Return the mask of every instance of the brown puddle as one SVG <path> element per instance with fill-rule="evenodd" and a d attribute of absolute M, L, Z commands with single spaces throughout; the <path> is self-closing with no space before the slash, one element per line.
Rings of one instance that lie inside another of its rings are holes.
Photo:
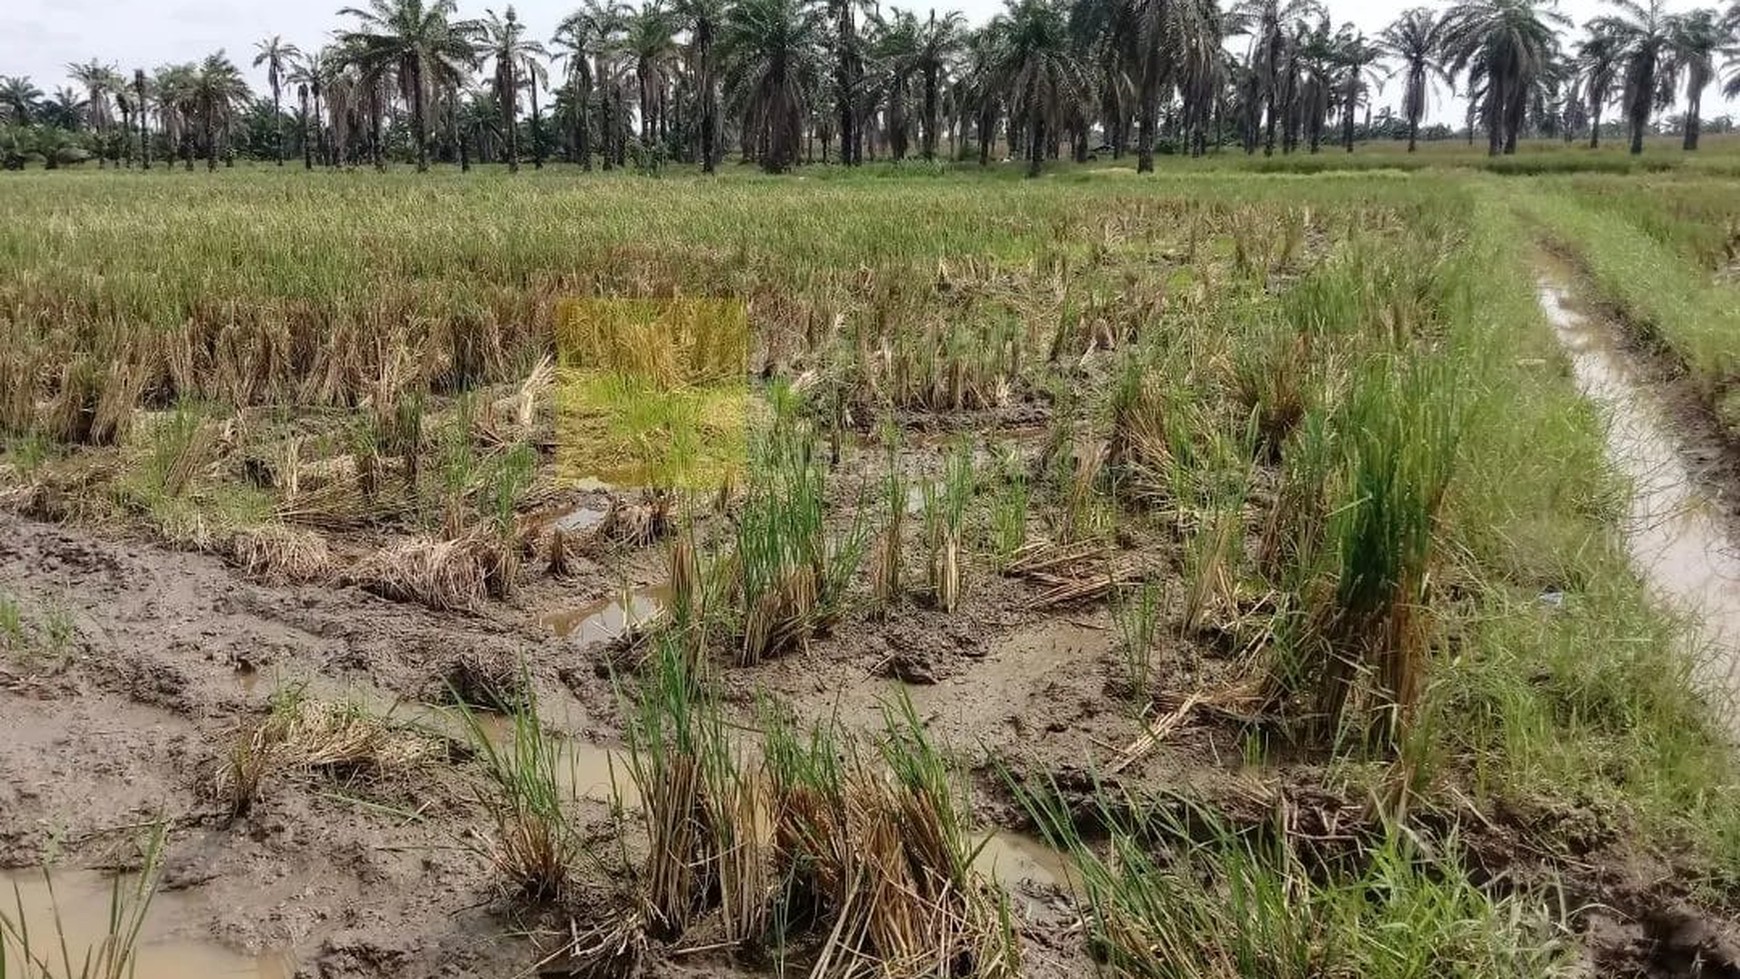
<path fill-rule="evenodd" d="M 1024 881 L 1047 887 L 1057 887 L 1072 891 L 1072 865 L 1065 853 L 1053 849 L 1037 838 L 1007 830 L 995 830 L 982 840 L 982 846 L 973 862 L 974 869 L 1008 889 Z"/>
<path fill-rule="evenodd" d="M 0 924 L 0 947 L 6 956 L 0 974 L 38 976 L 41 963 L 53 979 L 82 975 L 87 951 L 94 963 L 99 948 L 109 934 L 114 877 L 95 871 L 59 869 L 52 871 L 52 895 L 40 869 L 0 871 L 0 916 L 29 930 L 31 968 L 25 968 L 25 953 L 12 929 Z M 197 940 L 175 933 L 179 923 L 203 920 L 205 915 L 184 893 L 166 892 L 153 895 L 141 933 L 132 970 L 119 973 L 135 979 L 287 979 L 295 973 L 294 964 L 280 952 L 250 955 L 207 940 Z M 134 880 L 122 879 L 122 898 L 131 899 Z M 63 932 L 70 971 L 62 958 L 61 937 Z M 24 921 L 18 922 L 20 904 Z"/>
<path fill-rule="evenodd" d="M 629 766 L 621 752 L 561 733 L 547 733 L 548 737 L 555 739 L 555 782 L 574 798 L 608 803 L 618 799 L 627 807 L 638 801 L 638 794 L 630 776 Z M 516 734 L 515 720 L 512 716 L 489 711 L 476 710 L 471 712 L 472 721 L 498 751 L 510 751 Z M 465 718 L 454 708 L 432 708 L 418 714 L 418 719 L 439 729 L 467 735 Z"/>
<path fill-rule="evenodd" d="M 578 533 L 590 530 L 603 521 L 606 515 L 605 511 L 591 508 L 581 507 L 554 515 L 548 522 L 551 528 L 567 534 Z"/>
<path fill-rule="evenodd" d="M 631 777 L 628 762 L 620 752 L 579 740 L 570 740 L 563 743 L 558 762 L 557 780 L 573 797 L 608 803 L 619 801 L 626 807 L 638 803 L 638 791 Z"/>
<path fill-rule="evenodd" d="M 1601 408 L 1608 421 L 1606 441 L 1609 458 L 1634 484 L 1624 529 L 1631 559 L 1658 595 L 1695 614 L 1710 655 L 1699 659 L 1699 681 L 1732 697 L 1740 686 L 1740 556 L 1719 517 L 1718 505 L 1691 475 L 1663 407 L 1616 344 L 1618 327 L 1581 311 L 1570 296 L 1565 278 L 1547 267 L 1538 278 L 1538 301 L 1569 355 L 1580 391 Z M 1730 729 L 1740 733 L 1740 719 L 1731 708 L 1725 711 Z"/>
<path fill-rule="evenodd" d="M 583 644 L 613 640 L 635 626 L 648 623 L 664 610 L 668 593 L 668 587 L 658 586 L 636 591 L 627 596 L 597 601 L 575 609 L 552 613 L 541 618 L 539 622 L 552 628 L 557 637 L 576 640 Z"/>

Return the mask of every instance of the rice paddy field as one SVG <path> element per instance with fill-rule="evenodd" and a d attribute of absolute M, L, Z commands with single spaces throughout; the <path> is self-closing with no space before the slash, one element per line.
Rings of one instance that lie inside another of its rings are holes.
<path fill-rule="evenodd" d="M 1447 153 L 1431 165 L 1285 173 L 1220 163 L 1147 175 L 1090 167 L 1024 182 L 942 170 L 646 178 L 572 173 L 23 173 L 0 184 L 0 869 L 0 976 L 372 976 L 1723 976 L 1740 974 L 1740 773 L 1734 752 L 1733 445 L 1740 418 L 1740 197 L 1720 167 L 1538 166 L 1488 172 Z"/>

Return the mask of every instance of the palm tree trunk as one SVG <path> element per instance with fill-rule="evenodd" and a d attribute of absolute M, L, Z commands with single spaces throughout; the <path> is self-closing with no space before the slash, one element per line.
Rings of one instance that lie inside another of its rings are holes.
<path fill-rule="evenodd" d="M 1345 94 L 1345 103 L 1343 107 L 1343 140 L 1345 151 L 1352 154 L 1354 146 L 1356 97 L 1355 86 L 1357 82 L 1357 68 L 1356 73 Z"/>
<path fill-rule="evenodd" d="M 508 166 L 510 174 L 517 174 L 519 170 L 519 156 L 517 135 L 517 80 L 510 58 L 501 69 L 504 79 L 500 94 L 502 122 Z"/>
<path fill-rule="evenodd" d="M 1155 129 L 1157 118 L 1157 83 L 1158 67 L 1155 63 L 1157 56 L 1152 53 L 1145 60 L 1141 77 L 1141 90 L 1139 96 L 1138 143 L 1138 173 L 1152 172 L 1154 168 Z"/>
<path fill-rule="evenodd" d="M 1499 156 L 1502 150 L 1505 108 L 1506 104 L 1501 75 L 1495 72 L 1488 80 L 1487 106 L 1485 114 L 1488 127 L 1489 156 Z"/>
<path fill-rule="evenodd" d="M 938 141 L 936 131 L 937 124 L 938 70 L 934 64 L 926 64 L 924 76 L 924 131 L 921 143 L 921 157 L 928 162 L 934 159 Z"/>
<path fill-rule="evenodd" d="M 315 134 L 314 138 L 316 154 L 322 166 L 328 165 L 328 152 L 324 119 L 322 112 L 322 86 L 317 77 L 311 86 L 312 103 Z"/>
<path fill-rule="evenodd" d="M 1038 96 L 1038 81 L 1035 77 L 1029 82 L 1028 103 L 1028 135 L 1030 142 L 1027 178 L 1035 178 L 1040 176 L 1046 141 L 1044 121 Z"/>
<path fill-rule="evenodd" d="M 852 99 L 854 86 L 853 69 L 856 52 L 856 35 L 852 9 L 852 0 L 833 0 L 839 5 L 836 28 L 839 56 L 835 74 L 835 97 L 840 120 L 841 162 L 847 166 L 856 165 L 861 162 L 861 135 L 857 129 Z"/>
<path fill-rule="evenodd" d="M 299 118 L 299 140 L 302 148 L 305 170 L 310 172 L 313 168 L 313 158 L 312 147 L 308 137 L 308 101 L 306 91 L 304 91 L 300 99 Z"/>
<path fill-rule="evenodd" d="M 142 168 L 148 171 L 151 167 L 151 160 L 148 115 L 145 97 L 145 78 L 142 70 L 135 70 L 134 87 L 138 107 L 140 144 Z"/>
<path fill-rule="evenodd" d="M 590 171 L 592 166 L 590 111 L 592 99 L 592 89 L 589 75 L 583 75 L 581 79 L 581 88 L 576 100 L 577 106 L 577 150 L 583 170 Z"/>
<path fill-rule="evenodd" d="M 283 127 L 280 98 L 280 85 L 275 70 L 270 79 L 272 94 L 276 165 L 280 167 L 284 166 L 283 137 Z"/>
<path fill-rule="evenodd" d="M 202 132 L 208 172 L 215 172 L 217 161 L 217 152 L 215 139 L 214 108 L 208 104 L 203 110 Z"/>
<path fill-rule="evenodd" d="M 1041 174 L 1042 166 L 1046 151 L 1046 138 L 1044 122 L 1035 110 L 1029 123 L 1030 141 L 1029 163 L 1027 173 L 1028 178 L 1036 178 Z"/>
<path fill-rule="evenodd" d="M 625 94 L 622 86 L 619 82 L 614 88 L 615 110 L 614 114 L 615 124 L 612 134 L 612 143 L 615 163 L 618 168 L 626 166 L 626 139 L 627 131 Z"/>
<path fill-rule="evenodd" d="M 1682 149 L 1688 151 L 1696 151 L 1698 147 L 1701 125 L 1700 111 L 1701 107 L 1701 90 L 1695 90 L 1689 94 L 1685 122 L 1685 129 Z"/>
<path fill-rule="evenodd" d="M 988 166 L 993 143 L 995 139 L 995 117 L 993 111 L 988 107 L 981 110 L 978 120 L 977 129 L 977 136 L 979 143 L 979 166 L 984 167 Z"/>
<path fill-rule="evenodd" d="M 380 85 L 378 80 L 370 86 L 370 109 L 369 150 L 371 162 L 377 171 L 385 171 L 385 165 L 382 142 L 382 110 Z"/>
<path fill-rule="evenodd" d="M 449 160 L 458 164 L 462 173 L 470 171 L 470 158 L 466 140 L 466 133 L 460 123 L 460 97 L 457 85 L 451 85 L 446 88 L 447 120 L 447 136 Z"/>
<path fill-rule="evenodd" d="M 696 22 L 695 35 L 698 62 L 695 81 L 699 87 L 699 137 L 702 172 L 706 174 L 715 174 L 718 154 L 717 139 L 717 103 L 712 71 L 712 25 L 709 18 L 703 17 Z"/>
<path fill-rule="evenodd" d="M 542 149 L 540 109 L 538 98 L 538 88 L 537 77 L 534 73 L 529 79 L 530 90 L 531 126 L 532 148 L 535 170 L 541 170 L 543 165 L 543 153 Z"/>
<path fill-rule="evenodd" d="M 412 133 L 416 146 L 416 170 L 420 173 L 428 172 L 429 166 L 428 142 L 427 137 L 425 96 L 420 71 L 415 71 L 412 80 L 413 93 L 412 98 Z"/>
<path fill-rule="evenodd" d="M 1592 108 L 1592 114 L 1591 137 L 1589 147 L 1592 150 L 1598 149 L 1600 144 L 1601 114 L 1601 105 L 1599 101 L 1595 101 Z"/>

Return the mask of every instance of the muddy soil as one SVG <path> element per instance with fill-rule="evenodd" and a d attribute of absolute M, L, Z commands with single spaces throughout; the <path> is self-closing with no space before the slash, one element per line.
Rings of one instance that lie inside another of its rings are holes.
<path fill-rule="evenodd" d="M 460 650 L 513 656 L 526 639 L 505 618 L 441 616 L 344 588 L 270 588 L 246 581 L 213 558 L 91 538 L 82 532 L 0 515 L 0 581 L 26 611 L 55 606 L 71 612 L 74 634 L 55 662 L 41 652 L 7 660 L 0 676 L 0 714 L 8 736 L 0 742 L 0 867 L 125 868 L 136 856 L 141 829 L 162 814 L 172 826 L 163 879 L 168 901 L 150 917 L 141 978 L 244 974 L 321 976 L 511 974 L 527 963 L 525 942 L 499 938 L 507 931 L 481 860 L 465 849 L 463 831 L 470 821 L 469 792 L 459 778 L 410 785 L 295 782 L 270 788 L 246 816 L 232 824 L 211 790 L 216 768 L 245 725 L 257 722 L 274 690 L 306 682 L 328 697 L 354 699 L 406 717 L 439 695 L 443 674 Z M 593 725 L 591 710 L 553 681 L 544 694 L 547 714 L 582 740 Z M 81 920 L 92 912 L 95 884 L 75 869 L 60 887 L 64 917 Z"/>
<path fill-rule="evenodd" d="M 0 585 L 37 625 L 57 615 L 71 624 L 65 643 L 0 654 L 0 894 L 16 883 L 37 916 L 47 901 L 37 866 L 51 862 L 61 916 L 94 935 L 101 930 L 112 872 L 134 870 L 142 830 L 161 815 L 170 823 L 162 897 L 146 928 L 140 978 L 520 975 L 537 957 L 532 933 L 551 939 L 567 920 L 520 920 L 474 845 L 483 822 L 465 749 L 417 770 L 276 778 L 247 813 L 234 819 L 213 785 L 240 732 L 261 721 L 274 694 L 299 687 L 322 699 L 351 700 L 457 741 L 463 727 L 447 704 L 457 697 L 484 707 L 514 693 L 523 663 L 546 726 L 562 734 L 571 782 L 601 833 L 613 782 L 622 785 L 620 709 L 607 677 L 627 656 L 618 637 L 657 612 L 667 597 L 659 547 L 576 561 L 563 577 L 534 571 L 514 599 L 470 614 L 441 613 L 333 585 L 278 586 L 251 580 L 216 558 L 0 513 Z M 996 761 L 1082 787 L 1096 771 L 1116 785 L 1199 796 L 1258 822 L 1285 808 L 1322 829 L 1372 820 L 1363 801 L 1328 794 L 1321 759 L 1267 742 L 1262 772 L 1247 768 L 1254 737 L 1233 706 L 1181 704 L 1181 692 L 1226 689 L 1237 681 L 1227 636 L 1190 635 L 1168 620 L 1154 664 L 1157 701 L 1134 700 L 1121 679 L 1116 622 L 1102 601 L 1039 609 L 1035 584 L 973 566 L 963 607 L 946 615 L 915 599 L 890 616 L 858 610 L 805 649 L 754 667 L 723 670 L 727 704 L 746 727 L 762 694 L 772 694 L 807 718 L 837 717 L 851 729 L 878 731 L 888 708 L 906 698 L 931 735 L 971 769 L 975 821 L 988 837 L 979 865 L 1011 888 L 1032 976 L 1085 974 L 1066 861 L 1023 831 L 1027 821 L 997 777 Z M 1565 881 L 1593 976 L 1740 975 L 1740 934 L 1719 915 L 1695 908 L 1669 862 L 1624 852 L 1626 841 L 1597 833 L 1572 861 L 1532 858 L 1564 843 L 1563 825 L 1529 826 L 1543 814 L 1494 814 L 1457 830 L 1485 874 Z M 1614 454 L 1643 487 L 1632 540 L 1639 564 L 1666 592 L 1719 622 L 1718 645 L 1740 634 L 1726 521 L 1707 517 L 1696 453 L 1671 440 L 1669 423 L 1637 406 L 1648 401 L 1614 333 L 1564 300 L 1566 280 L 1552 280 L 1542 292 L 1589 395 L 1615 413 Z M 582 533 L 603 519 L 605 491 L 594 486 L 539 511 L 547 528 Z M 655 974 L 747 974 L 703 953 L 654 962 Z M 1133 752 L 1146 724 L 1183 708 L 1158 744 Z M 1167 542 L 1141 539 L 1126 548 L 1156 557 L 1166 578 Z M 924 446 L 915 476 L 937 469 L 935 446 Z M 848 464 L 874 477 L 875 450 Z M 1567 802 L 1565 821 L 1587 817 Z"/>
<path fill-rule="evenodd" d="M 161 903 L 148 918 L 139 977 L 512 975 L 536 960 L 533 941 L 511 937 L 553 922 L 518 921 L 468 839 L 482 821 L 460 751 L 448 770 L 276 779 L 246 814 L 233 820 L 214 788 L 218 770 L 244 730 L 260 722 L 274 693 L 297 688 L 460 739 L 464 728 L 446 702 L 479 678 L 527 668 L 545 725 L 565 735 L 566 767 L 576 795 L 596 805 L 601 830 L 614 785 L 632 806 L 618 750 L 619 714 L 603 666 L 624 626 L 658 611 L 657 564 L 633 557 L 611 577 L 595 572 L 533 583 L 515 602 L 472 615 L 437 613 L 342 586 L 272 586 L 247 579 L 214 557 L 104 539 L 77 529 L 0 513 L 0 584 L 32 620 L 54 611 L 72 624 L 65 647 L 10 652 L 0 665 L 0 854 L 6 889 L 19 882 L 33 927 L 53 918 L 38 865 L 51 864 L 60 917 L 75 945 L 101 938 L 113 872 L 136 868 L 139 842 L 160 815 L 170 824 Z M 904 689 L 946 744 L 1014 745 L 1024 734 L 1069 732 L 1028 753 L 1047 765 L 1115 755 L 1136 728 L 1105 699 L 1109 622 L 1042 622 L 1031 613 L 1000 617 L 993 607 L 1014 601 L 1017 584 L 988 577 L 966 616 L 854 621 L 806 653 L 729 675 L 737 706 L 748 721 L 757 690 L 772 690 L 815 718 L 837 708 L 852 726 L 879 730 L 882 706 Z M 1067 923 L 1063 858 L 1030 836 L 998 827 L 1008 804 L 981 797 L 982 870 L 1005 882 L 1036 939 L 1029 963 L 1036 975 L 1069 975 L 1081 965 L 1077 948 L 1059 939 Z M 907 650 L 907 681 L 895 679 L 886 661 L 893 648 Z"/>

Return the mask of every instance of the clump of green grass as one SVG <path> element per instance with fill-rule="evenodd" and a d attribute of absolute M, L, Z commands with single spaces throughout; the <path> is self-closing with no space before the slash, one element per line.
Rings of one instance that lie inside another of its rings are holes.
<path fill-rule="evenodd" d="M 950 974 L 955 963 L 972 962 L 974 976 L 1007 977 L 1020 974 L 1021 958 L 1005 895 L 978 876 L 972 865 L 977 854 L 955 774 L 925 736 L 908 700 L 887 707 L 876 763 L 858 753 L 827 725 L 812 727 L 806 736 L 781 720 L 769 722 L 765 752 L 775 822 L 774 847 L 784 881 L 776 923 L 807 911 L 826 938 L 816 955 L 812 975 L 847 975 L 864 960 L 879 962 L 887 973 L 902 975 Z"/>
<path fill-rule="evenodd" d="M 909 485 L 899 451 L 898 428 L 891 423 L 883 427 L 887 471 L 882 482 L 884 500 L 887 510 L 886 522 L 872 544 L 872 591 L 874 599 L 885 610 L 897 604 L 902 599 L 902 567 L 904 532 L 909 503 Z"/>
<path fill-rule="evenodd" d="M 1348 864 L 1327 866 L 1303 853 L 1282 825 L 1238 828 L 1205 807 L 1134 807 L 1104 786 L 1096 793 L 1094 818 L 1111 829 L 1105 842 L 1091 845 L 1080 835 L 1069 806 L 1053 788 L 1014 788 L 1047 841 L 1070 855 L 1086 899 L 1084 922 L 1093 955 L 1116 973 L 1135 976 L 1290 977 L 1350 976 L 1419 979 L 1435 976 L 1536 976 L 1556 974 L 1570 965 L 1563 923 L 1550 916 L 1546 897 L 1522 890 L 1497 898 L 1472 883 L 1454 839 L 1438 842 L 1429 853 L 1398 827 L 1388 828 Z"/>
<path fill-rule="evenodd" d="M 992 505 L 990 517 L 991 545 L 998 564 L 1004 567 L 1027 542 L 1031 496 L 1026 466 L 1018 451 L 1009 445 L 1000 449 L 998 460 L 1000 480 L 998 494 Z"/>
<path fill-rule="evenodd" d="M 59 453 L 53 442 L 39 433 L 28 433 L 6 437 L 1 455 L 19 479 L 27 481 L 34 478 L 46 465 L 56 459 Z"/>
<path fill-rule="evenodd" d="M 726 569 L 741 663 L 750 664 L 804 642 L 830 626 L 841 612 L 849 583 L 861 562 L 867 541 L 861 518 L 837 538 L 827 530 L 825 518 L 826 477 L 815 458 L 808 431 L 774 431 L 764 438 L 755 450 L 755 461 Z"/>
<path fill-rule="evenodd" d="M 1316 682 L 1319 715 L 1339 730 L 1348 720 L 1349 698 L 1365 697 L 1371 735 L 1393 745 L 1407 728 L 1424 691 L 1431 634 L 1429 589 L 1438 524 L 1454 470 L 1460 433 L 1456 401 L 1456 373 L 1444 367 L 1426 364 L 1396 370 L 1380 368 L 1357 384 L 1342 421 L 1348 455 L 1345 502 L 1335 506 L 1327 528 L 1337 567 L 1332 600 L 1312 611 L 1313 636 L 1324 644 L 1325 668 Z"/>
<path fill-rule="evenodd" d="M 628 770 L 639 795 L 648 854 L 639 875 L 641 900 L 656 933 L 670 938 L 682 934 L 708 908 L 719 879 L 714 844 L 732 837 L 730 826 L 717 824 L 716 817 L 736 814 L 728 801 L 715 799 L 708 790 L 726 788 L 733 774 L 724 770 L 731 759 L 717 703 L 704 673 L 704 662 L 668 632 L 656 638 L 652 664 L 638 690 L 628 734 Z"/>
<path fill-rule="evenodd" d="M 513 724 L 509 744 L 499 745 L 474 710 L 455 694 L 473 750 L 482 763 L 486 780 L 477 795 L 494 822 L 494 830 L 481 847 L 506 891 L 533 904 L 557 901 L 569 893 L 577 865 L 585 849 L 582 831 L 571 811 L 573 792 L 561 779 L 563 755 L 559 739 L 543 727 L 530 682 L 521 682 L 524 698 L 511 713 Z"/>
<path fill-rule="evenodd" d="M 975 491 L 972 444 L 963 440 L 945 455 L 942 483 L 926 482 L 923 486 L 923 516 L 928 584 L 931 596 L 938 608 L 952 613 L 961 601 L 964 579 L 963 528 L 967 507 Z"/>
<path fill-rule="evenodd" d="M 16 652 L 24 650 L 27 646 L 28 634 L 21 606 L 17 598 L 13 595 L 0 593 L 0 644 L 9 651 Z"/>
<path fill-rule="evenodd" d="M 1238 405 L 1247 413 L 1258 443 L 1258 454 L 1270 463 L 1279 462 L 1287 439 L 1304 418 L 1312 401 L 1307 389 L 1312 365 L 1308 336 L 1279 325 L 1268 328 L 1267 333 L 1238 346 L 1233 369 L 1233 386 Z"/>
<path fill-rule="evenodd" d="M 1125 677 L 1133 699 L 1139 703 L 1148 699 L 1152 689 L 1154 647 L 1162 611 L 1162 586 L 1157 582 L 1144 581 L 1132 587 L 1127 586 L 1114 589 L 1112 609 L 1120 640 L 1119 649 L 1122 657 Z"/>
<path fill-rule="evenodd" d="M 835 724 L 818 724 L 802 732 L 784 713 L 765 705 L 759 751 L 732 743 L 705 660 L 668 631 L 658 636 L 647 668 L 632 690 L 629 773 L 640 795 L 644 858 L 630 860 L 634 903 L 584 935 L 569 952 L 582 968 L 621 967 L 644 943 L 643 932 L 675 942 L 694 929 L 716 923 L 728 946 L 742 954 L 770 953 L 783 973 L 795 948 L 807 948 L 806 968 L 816 976 L 846 976 L 871 963 L 890 975 L 949 975 L 959 962 L 973 962 L 973 975 L 1009 978 L 1019 973 L 1019 950 L 1004 896 L 978 876 L 958 778 L 927 739 L 909 703 L 887 708 L 883 739 L 868 753 Z"/>
<path fill-rule="evenodd" d="M 161 536 L 173 543 L 202 549 L 221 547 L 235 531 L 270 521 L 273 507 L 270 497 L 258 488 L 214 478 L 209 473 L 219 460 L 222 423 L 212 415 L 210 406 L 183 402 L 132 436 L 143 443 L 130 448 L 130 464 L 114 488 L 121 503 L 145 516 Z"/>

